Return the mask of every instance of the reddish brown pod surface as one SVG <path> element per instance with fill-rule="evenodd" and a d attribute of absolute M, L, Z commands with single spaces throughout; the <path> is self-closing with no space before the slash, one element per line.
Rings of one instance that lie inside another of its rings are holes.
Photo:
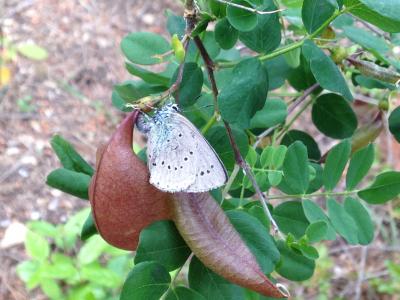
<path fill-rule="evenodd" d="M 172 204 L 173 217 L 176 225 L 182 236 L 193 252 L 207 267 L 228 280 L 241 286 L 248 288 L 268 297 L 283 298 L 287 297 L 270 281 L 262 271 L 256 259 L 233 226 L 221 208 L 211 197 L 208 193 L 177 193 L 174 197 Z"/>
<path fill-rule="evenodd" d="M 92 179 L 89 192 L 89 196 L 92 207 L 95 223 L 99 233 L 107 242 L 116 247 L 128 250 L 135 250 L 138 243 L 140 231 L 145 227 L 158 220 L 170 219 L 170 213 L 169 206 L 170 194 L 161 192 L 149 183 L 149 175 L 147 167 L 132 151 L 132 139 L 133 127 L 139 112 L 135 111 L 125 118 L 111 138 L 108 144 L 102 147 L 98 151 L 96 171 Z"/>

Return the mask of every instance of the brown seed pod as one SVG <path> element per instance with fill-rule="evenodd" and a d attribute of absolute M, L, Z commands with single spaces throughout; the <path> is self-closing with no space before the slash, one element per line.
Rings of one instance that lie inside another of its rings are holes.
<path fill-rule="evenodd" d="M 89 196 L 92 207 L 95 223 L 99 233 L 107 242 L 116 247 L 128 250 L 135 250 L 138 243 L 140 231 L 150 224 L 158 220 L 171 219 L 169 206 L 170 194 L 164 193 L 158 190 L 149 183 L 149 175 L 147 167 L 132 151 L 132 130 L 138 114 L 136 110 L 125 118 L 111 138 L 108 144 L 98 149 L 96 170 L 90 185 Z"/>
<path fill-rule="evenodd" d="M 248 288 L 266 296 L 278 298 L 283 298 L 288 297 L 268 279 L 262 271 L 256 259 L 233 226 L 221 208 L 211 197 L 208 193 L 176 193 L 171 206 L 175 223 L 182 236 L 193 252 L 205 265 L 216 273 L 228 280 L 241 286 Z"/>

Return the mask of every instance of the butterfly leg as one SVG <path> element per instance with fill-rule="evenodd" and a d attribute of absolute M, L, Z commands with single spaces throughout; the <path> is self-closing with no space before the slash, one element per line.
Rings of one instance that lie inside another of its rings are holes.
<path fill-rule="evenodd" d="M 143 133 L 147 133 L 150 131 L 151 127 L 150 122 L 151 124 L 151 118 L 150 118 L 145 114 L 141 112 L 140 113 L 136 121 L 136 125 L 139 131 Z"/>

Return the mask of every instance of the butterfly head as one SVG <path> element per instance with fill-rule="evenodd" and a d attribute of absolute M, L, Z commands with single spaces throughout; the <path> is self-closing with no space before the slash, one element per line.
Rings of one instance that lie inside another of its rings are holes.
<path fill-rule="evenodd" d="M 170 104 L 166 104 L 161 110 L 167 113 L 181 112 L 181 111 L 178 105 L 174 103 L 168 103 Z"/>

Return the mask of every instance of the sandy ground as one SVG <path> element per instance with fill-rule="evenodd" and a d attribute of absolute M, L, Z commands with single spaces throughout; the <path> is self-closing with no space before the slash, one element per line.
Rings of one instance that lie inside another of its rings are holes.
<path fill-rule="evenodd" d="M 91 1 L 87 0 L 59 1 L 47 0 L 17 1 L 0 1 L 0 22 L 4 35 L 14 43 L 33 41 L 47 50 L 49 55 L 46 60 L 38 62 L 19 56 L 7 66 L 12 69 L 11 83 L 5 96 L 0 99 L 0 241 L 6 229 L 12 224 L 41 219 L 56 223 L 65 221 L 73 212 L 89 204 L 45 186 L 46 175 L 52 170 L 60 166 L 49 144 L 50 138 L 57 132 L 75 145 L 77 149 L 90 163 L 94 165 L 96 147 L 102 142 L 107 141 L 116 124 L 124 116 L 111 106 L 111 92 L 113 84 L 129 79 L 129 74 L 125 70 L 119 44 L 123 36 L 130 32 L 143 30 L 164 33 L 165 23 L 164 12 L 167 7 L 180 11 L 179 1 L 147 1 L 143 0 Z M 0 250 L 0 299 L 34 299 L 24 293 L 21 284 L 15 275 L 15 264 L 24 258 L 22 245 Z M 19 99 L 32 99 L 28 102 L 31 111 L 24 112 L 18 104 Z"/>

